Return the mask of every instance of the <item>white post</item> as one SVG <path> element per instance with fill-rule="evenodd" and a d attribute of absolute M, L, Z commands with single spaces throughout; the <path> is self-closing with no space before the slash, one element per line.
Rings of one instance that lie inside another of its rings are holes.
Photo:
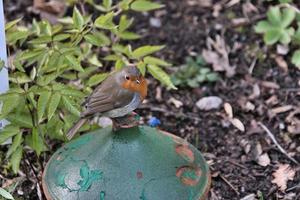
<path fill-rule="evenodd" d="M 5 30 L 4 13 L 3 4 L 3 0 L 0 0 L 0 59 L 4 61 L 5 62 L 5 66 L 9 66 L 7 64 L 7 52 L 6 47 Z M 3 93 L 7 91 L 9 86 L 8 79 L 8 72 L 6 68 L 3 68 L 0 72 L 0 93 Z M 2 129 L 7 123 L 7 121 L 3 120 L 1 121 L 0 122 L 0 129 Z"/>

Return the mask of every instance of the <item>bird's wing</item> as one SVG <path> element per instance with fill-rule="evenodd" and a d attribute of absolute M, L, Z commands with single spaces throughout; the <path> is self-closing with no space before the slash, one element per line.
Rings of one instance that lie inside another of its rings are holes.
<path fill-rule="evenodd" d="M 85 106 L 86 110 L 80 115 L 83 117 L 96 114 L 97 113 L 101 113 L 112 110 L 113 109 L 122 107 L 128 104 L 132 99 L 134 95 L 134 93 L 124 89 L 113 81 L 109 81 L 110 77 L 109 78 L 105 80 L 102 84 L 95 88 L 95 89 L 92 94 L 88 97 L 85 103 Z"/>

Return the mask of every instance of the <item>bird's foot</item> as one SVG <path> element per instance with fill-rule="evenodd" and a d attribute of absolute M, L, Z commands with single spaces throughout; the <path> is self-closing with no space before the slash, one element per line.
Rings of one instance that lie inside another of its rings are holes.
<path fill-rule="evenodd" d="M 137 113 L 133 112 L 132 113 L 123 117 L 115 118 L 113 120 L 113 131 L 116 131 L 123 128 L 131 128 L 139 125 L 139 121 L 140 117 Z"/>

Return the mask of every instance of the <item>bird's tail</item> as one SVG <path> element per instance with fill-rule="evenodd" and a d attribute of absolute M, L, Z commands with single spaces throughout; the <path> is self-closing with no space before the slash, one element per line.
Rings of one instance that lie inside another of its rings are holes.
<path fill-rule="evenodd" d="M 82 118 L 80 119 L 76 122 L 76 123 L 68 132 L 66 136 L 68 140 L 71 140 L 78 131 L 84 124 L 87 120 L 86 118 Z"/>

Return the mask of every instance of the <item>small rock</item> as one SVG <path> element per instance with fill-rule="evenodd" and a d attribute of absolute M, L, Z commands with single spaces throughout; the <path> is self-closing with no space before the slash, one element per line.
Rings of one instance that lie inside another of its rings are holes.
<path fill-rule="evenodd" d="M 155 18 L 151 17 L 150 20 L 150 24 L 152 27 L 159 28 L 161 27 L 161 20 L 159 18 Z"/>
<path fill-rule="evenodd" d="M 201 110 L 209 111 L 210 110 L 214 109 L 218 109 L 220 108 L 222 103 L 223 103 L 223 101 L 220 97 L 214 96 L 210 96 L 208 97 L 204 97 L 199 100 L 196 102 L 196 106 Z"/>

